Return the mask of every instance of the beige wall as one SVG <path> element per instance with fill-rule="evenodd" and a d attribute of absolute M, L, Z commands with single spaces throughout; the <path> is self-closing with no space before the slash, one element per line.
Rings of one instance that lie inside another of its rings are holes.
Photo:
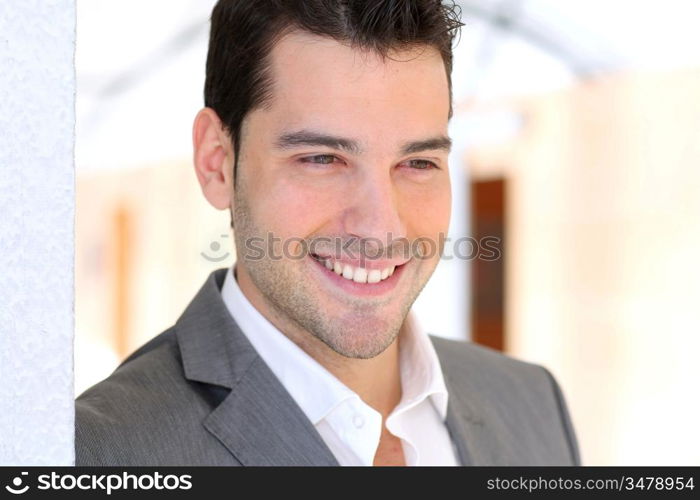
<path fill-rule="evenodd" d="M 508 181 L 506 262 L 507 314 L 507 350 L 516 356 L 548 365 L 559 379 L 570 405 L 586 464 L 700 464 L 700 401 L 697 396 L 700 368 L 700 70 L 666 74 L 639 74 L 598 80 L 558 93 L 505 105 L 522 112 L 526 123 L 519 139 L 501 147 L 473 148 L 467 160 L 474 177 L 504 175 Z"/>
<path fill-rule="evenodd" d="M 229 227 L 229 212 L 216 210 L 208 205 L 201 193 L 193 169 L 188 163 L 182 162 L 146 168 L 111 172 L 97 172 L 79 175 L 77 183 L 76 252 L 76 394 L 111 373 L 119 360 L 149 339 L 173 324 L 212 270 L 232 265 L 234 258 L 234 249 Z M 220 262 L 207 261 L 200 253 L 216 258 L 230 255 Z M 222 246 L 214 252 L 210 246 L 214 241 Z"/>

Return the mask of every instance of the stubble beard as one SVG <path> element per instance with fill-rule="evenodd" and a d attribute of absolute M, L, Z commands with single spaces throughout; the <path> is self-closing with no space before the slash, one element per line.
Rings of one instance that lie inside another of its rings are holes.
<path fill-rule="evenodd" d="M 236 195 L 236 206 L 233 212 L 235 230 L 234 235 L 239 260 L 237 266 L 245 266 L 251 280 L 264 299 L 271 313 L 278 321 L 271 321 L 278 325 L 290 325 L 286 332 L 283 326 L 281 331 L 298 344 L 306 344 L 308 340 L 302 337 L 310 334 L 341 356 L 357 359 L 370 359 L 380 354 L 394 342 L 412 305 L 432 274 L 434 267 L 427 271 L 427 276 L 403 276 L 404 279 L 411 279 L 411 285 L 397 310 L 394 305 L 388 318 L 383 312 L 383 301 L 370 301 L 349 297 L 341 312 L 335 315 L 324 310 L 317 297 L 329 294 L 306 274 L 305 260 L 288 258 L 272 259 L 267 254 L 262 258 L 247 258 L 245 242 L 255 238 L 261 238 L 266 241 L 266 233 L 255 220 L 245 195 L 245 190 L 238 188 Z M 395 301 L 395 296 L 388 300 Z"/>

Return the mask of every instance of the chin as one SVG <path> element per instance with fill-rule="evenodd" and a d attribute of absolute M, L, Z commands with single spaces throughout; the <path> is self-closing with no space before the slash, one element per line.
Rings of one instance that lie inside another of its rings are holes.
<path fill-rule="evenodd" d="M 383 321 L 364 321 L 351 327 L 322 332 L 316 332 L 316 336 L 335 352 L 347 358 L 360 359 L 371 359 L 385 351 L 394 341 L 400 329 L 400 325 L 390 325 Z"/>

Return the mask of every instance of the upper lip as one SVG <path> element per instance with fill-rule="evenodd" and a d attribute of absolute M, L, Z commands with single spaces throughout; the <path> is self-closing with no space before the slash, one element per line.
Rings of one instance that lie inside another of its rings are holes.
<path fill-rule="evenodd" d="M 349 258 L 345 257 L 337 258 L 331 255 L 317 254 L 312 254 L 312 257 L 322 260 L 329 260 L 333 263 L 338 262 L 343 265 L 349 265 L 355 268 L 363 268 L 367 270 L 383 270 L 392 266 L 397 267 L 406 263 L 409 259 L 402 258 L 384 259 L 366 257 L 362 258 Z"/>

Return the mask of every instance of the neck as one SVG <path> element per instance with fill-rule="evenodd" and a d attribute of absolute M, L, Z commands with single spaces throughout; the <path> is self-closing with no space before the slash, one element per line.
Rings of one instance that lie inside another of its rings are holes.
<path fill-rule="evenodd" d="M 287 336 L 361 398 L 366 403 L 386 418 L 398 404 L 402 396 L 401 387 L 399 345 L 401 334 L 380 354 L 370 359 L 358 359 L 345 357 L 332 350 L 324 343 L 308 332 L 304 331 L 299 334 L 284 332 Z"/>
<path fill-rule="evenodd" d="M 401 387 L 399 353 L 399 345 L 401 334 L 380 354 L 370 359 L 349 358 L 334 351 L 318 338 L 280 314 L 268 304 L 246 274 L 239 271 L 235 276 L 242 292 L 255 308 L 280 331 L 360 397 L 363 401 L 382 415 L 384 420 L 398 404 L 401 398 Z"/>

